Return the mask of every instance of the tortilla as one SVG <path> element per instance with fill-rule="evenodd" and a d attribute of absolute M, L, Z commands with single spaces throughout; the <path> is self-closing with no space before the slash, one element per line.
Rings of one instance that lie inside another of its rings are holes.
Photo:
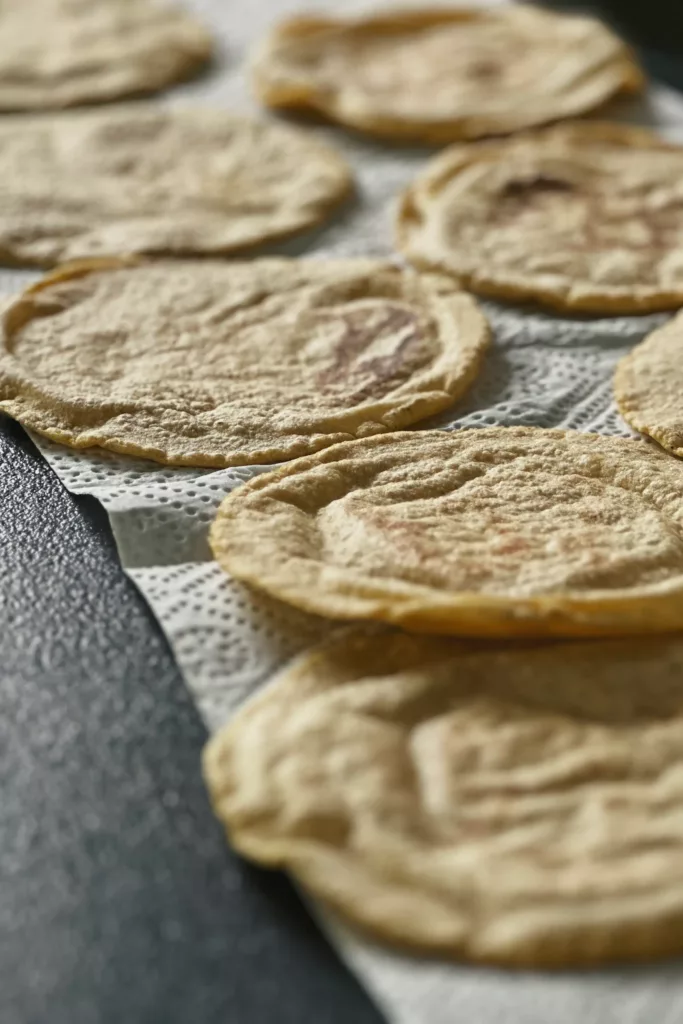
<path fill-rule="evenodd" d="M 224 499 L 211 530 L 211 543 L 218 562 L 230 575 L 299 608 L 335 619 L 375 619 L 423 632 L 482 636 L 603 635 L 683 630 L 683 466 L 647 442 L 558 430 L 501 427 L 469 430 L 400 432 L 342 444 L 252 480 Z"/>
<path fill-rule="evenodd" d="M 376 260 L 309 260 L 267 259 L 242 263 L 88 261 L 58 270 L 12 302 L 4 313 L 0 354 L 0 409 L 42 435 L 75 448 L 98 447 L 174 465 L 236 466 L 290 459 L 336 443 L 405 426 L 451 405 L 475 377 L 488 342 L 488 327 L 472 298 L 458 291 L 449 279 L 419 274 Z"/>
<path fill-rule="evenodd" d="M 561 967 L 644 959 L 683 951 L 683 650 L 680 638 L 477 650 L 458 642 L 391 633 L 375 635 L 359 631 L 345 632 L 296 662 L 240 711 L 204 752 L 205 775 L 216 812 L 240 853 L 266 866 L 287 868 L 316 898 L 377 938 L 422 952 L 515 966 Z"/>
<path fill-rule="evenodd" d="M 597 19 L 553 13 L 520 3 L 499 8 L 399 8 L 351 20 L 305 15 L 278 24 L 253 57 L 253 82 L 258 97 L 269 107 L 289 111 L 314 112 L 346 126 L 381 138 L 434 144 L 512 132 L 594 110 L 619 93 L 639 92 L 644 80 L 629 48 Z"/>
<path fill-rule="evenodd" d="M 10 0 L 0 8 L 0 110 L 15 111 L 50 109 L 104 102 L 159 90 L 194 75 L 208 62 L 212 51 L 211 37 L 192 15 L 163 0 Z"/>
<path fill-rule="evenodd" d="M 625 420 L 637 430 L 651 437 L 676 456 L 683 457 L 683 369 L 681 365 L 681 352 L 683 348 L 683 314 L 679 313 L 677 317 L 651 334 L 618 363 L 615 378 L 615 394 L 618 406 Z"/>
<path fill-rule="evenodd" d="M 66 260 L 126 254 L 213 255 L 229 254 L 320 225 L 349 194 L 353 181 L 348 165 L 331 146 L 300 130 L 202 108 L 169 108 L 138 104 L 115 108 L 0 121 L 0 260 L 6 263 L 47 266 Z"/>
<path fill-rule="evenodd" d="M 645 129 L 627 125 L 579 122 L 509 139 L 451 148 L 435 158 L 402 198 L 397 224 L 399 248 L 417 265 L 447 271 L 476 293 L 513 301 L 535 301 L 561 311 L 582 311 L 598 314 L 636 313 L 676 308 L 683 303 L 683 147 L 667 143 Z"/>

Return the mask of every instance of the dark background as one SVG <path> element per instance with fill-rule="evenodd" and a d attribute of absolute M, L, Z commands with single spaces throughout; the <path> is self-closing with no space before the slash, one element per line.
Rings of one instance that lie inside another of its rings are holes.
<path fill-rule="evenodd" d="M 601 0 L 597 2 L 573 3 L 566 0 L 543 0 L 543 5 L 559 10 L 583 10 L 598 14 L 614 27 L 638 49 L 641 60 L 650 75 L 671 86 L 683 90 L 683 0 Z"/>
<path fill-rule="evenodd" d="M 17 425 L 0 417 L 0 607 L 3 614 L 0 647 L 0 1023 L 9 1024 L 381 1024 L 380 1016 L 328 947 L 283 876 L 249 869 L 230 852 L 209 810 L 199 772 L 199 757 L 206 735 L 160 631 L 139 594 L 120 570 L 104 513 L 94 502 L 69 496 Z M 609 2 L 593 5 L 637 44 L 650 74 L 683 90 L 683 1 Z"/>

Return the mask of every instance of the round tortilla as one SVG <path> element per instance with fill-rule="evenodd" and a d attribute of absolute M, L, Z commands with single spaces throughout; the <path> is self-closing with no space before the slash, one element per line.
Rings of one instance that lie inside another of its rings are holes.
<path fill-rule="evenodd" d="M 102 110 L 7 120 L 0 125 L 0 260 L 6 263 L 49 266 L 64 260 L 127 254 L 227 254 L 314 227 L 324 221 L 349 193 L 353 182 L 348 164 L 334 149 L 307 132 L 200 108 L 167 108 L 138 104 Z"/>
<path fill-rule="evenodd" d="M 204 756 L 205 775 L 215 809 L 239 852 L 267 866 L 288 868 L 315 897 L 376 937 L 420 951 L 507 965 L 559 968 L 683 952 L 683 644 L 679 638 L 477 650 L 457 642 L 390 633 L 372 635 L 347 631 L 298 661 L 235 715 L 231 724 L 210 741 Z"/>
<path fill-rule="evenodd" d="M 646 129 L 625 125 L 587 122 L 564 125 L 511 139 L 450 148 L 435 158 L 402 198 L 397 222 L 398 246 L 414 264 L 446 271 L 477 293 L 509 300 L 536 301 L 561 311 L 582 311 L 605 315 L 673 309 L 683 304 L 683 147 L 665 142 Z"/>
<path fill-rule="evenodd" d="M 89 261 L 56 271 L 11 303 L 4 313 L 0 357 L 0 410 L 44 436 L 76 448 L 99 447 L 175 465 L 234 466 L 287 460 L 340 442 L 405 426 L 451 405 L 475 377 L 489 340 L 488 325 L 472 299 L 457 290 L 450 279 L 420 274 L 379 261 L 267 259 L 242 263 Z"/>
<path fill-rule="evenodd" d="M 391 140 L 438 143 L 511 132 L 592 111 L 620 92 L 639 92 L 644 79 L 627 46 L 595 18 L 562 15 L 516 3 L 502 8 L 394 10 L 352 21 L 313 16 L 295 18 L 278 25 L 255 55 L 253 66 L 254 86 L 259 99 L 274 109 L 315 112 L 354 129 Z"/>
<path fill-rule="evenodd" d="M 208 32 L 187 12 L 163 0 L 11 0 L 0 7 L 0 110 L 10 111 L 50 109 L 102 102 L 157 91 L 191 76 L 203 67 L 211 56 L 212 42 Z"/>
<path fill-rule="evenodd" d="M 604 635 L 683 629 L 683 466 L 647 442 L 566 431 L 522 427 L 396 433 L 343 444 L 251 481 L 224 499 L 211 530 L 211 543 L 218 561 L 229 574 L 297 607 L 335 619 L 377 619 L 424 632 L 485 636 Z"/>
<path fill-rule="evenodd" d="M 481 294 L 509 300 L 533 300 L 561 311 L 584 311 L 598 314 L 635 313 L 675 308 L 683 304 L 683 147 L 665 142 L 646 129 L 625 125 L 587 122 L 564 125 L 511 139 L 454 147 L 437 156 L 403 196 L 398 215 L 398 246 L 414 264 L 451 273 L 464 285 Z"/>
<path fill-rule="evenodd" d="M 651 334 L 618 363 L 615 376 L 615 397 L 622 416 L 635 429 L 651 437 L 676 456 L 683 457 L 683 367 L 680 362 L 683 348 L 683 312 L 676 317 Z"/>

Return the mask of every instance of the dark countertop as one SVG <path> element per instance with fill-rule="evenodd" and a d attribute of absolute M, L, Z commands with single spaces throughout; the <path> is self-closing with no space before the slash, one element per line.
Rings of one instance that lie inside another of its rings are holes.
<path fill-rule="evenodd" d="M 233 855 L 210 811 L 199 772 L 199 760 L 206 733 L 160 631 L 139 594 L 120 569 L 105 516 L 96 503 L 69 496 L 18 426 L 0 417 L 0 597 L 4 626 L 0 638 L 0 1020 L 4 1024 L 305 1024 L 381 1024 L 379 1015 L 323 939 L 283 875 L 253 870 Z"/>
<path fill-rule="evenodd" d="M 70 497 L 17 425 L 0 417 L 0 602 L 5 619 L 0 641 L 0 1021 L 4 1024 L 226 1024 L 381 1024 L 381 1018 L 350 974 L 342 967 L 283 875 L 251 869 L 231 853 L 209 809 L 198 767 L 206 733 L 154 618 L 119 566 L 105 516 L 95 502 Z M 683 90 L 683 32 L 678 32 L 683 6 L 660 0 L 642 5 L 613 0 L 605 6 L 616 22 L 648 44 L 642 55 L 651 74 Z"/>

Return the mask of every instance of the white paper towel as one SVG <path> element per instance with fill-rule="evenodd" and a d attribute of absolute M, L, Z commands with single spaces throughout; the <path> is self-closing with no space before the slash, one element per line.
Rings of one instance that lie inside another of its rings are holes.
<path fill-rule="evenodd" d="M 330 632 L 331 624 L 254 595 L 226 577 L 211 559 L 206 530 L 223 496 L 263 468 L 215 471 L 165 468 L 149 462 L 102 453 L 73 451 L 33 437 L 68 489 L 98 497 L 109 514 L 123 566 L 145 596 L 166 633 L 188 685 L 210 729 L 216 729 L 289 658 Z M 683 1020 L 683 972 L 679 964 L 597 972 L 550 974 L 479 969 L 404 956 L 371 945 L 334 921 L 323 920 L 334 943 L 392 1023 L 399 1024 L 676 1024 Z M 496 337 L 482 374 L 465 400 L 437 421 L 441 426 L 532 425 L 570 427 L 610 434 L 629 434 L 611 402 L 611 375 L 616 360 L 665 317 L 657 316 L 592 320 L 557 318 L 485 303 Z M 391 219 L 396 192 L 413 178 L 428 156 L 424 151 L 375 145 L 330 129 L 319 129 L 343 149 L 357 172 L 361 194 L 355 208 L 311 238 L 279 246 L 277 251 L 318 255 L 386 255 L 392 251 Z M 202 101 L 241 111 L 255 110 L 241 64 L 246 50 L 276 18 L 300 8 L 297 0 L 186 0 L 212 27 L 220 42 L 219 68 L 212 76 L 179 89 L 157 102 Z M 683 139 L 683 96 L 658 88 L 646 100 L 624 109 L 623 116 L 658 125 L 666 134 Z M 38 275 L 0 272 L 0 291 L 11 294 Z M 306 9 L 343 9 L 335 0 L 307 1 Z M 345 1 L 345 13 L 368 5 Z"/>

